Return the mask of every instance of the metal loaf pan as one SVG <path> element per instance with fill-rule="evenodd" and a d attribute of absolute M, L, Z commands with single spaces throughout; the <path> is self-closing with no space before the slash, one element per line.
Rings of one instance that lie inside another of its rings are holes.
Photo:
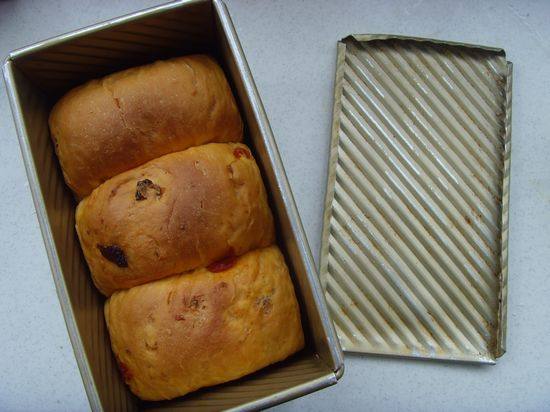
<path fill-rule="evenodd" d="M 311 254 L 270 126 L 228 12 L 222 1 L 180 1 L 149 9 L 60 36 L 10 53 L 4 65 L 4 75 L 31 190 L 60 302 L 85 388 L 92 410 L 126 410 L 195 409 L 210 410 L 231 409 L 248 410 L 268 407 L 336 383 L 343 372 L 343 356 L 329 317 Z M 251 146 L 260 165 L 269 194 L 278 229 L 278 241 L 286 256 L 301 306 L 306 337 L 306 349 L 289 359 L 234 382 L 199 391 L 179 399 L 163 402 L 141 402 L 131 394 L 122 381 L 112 354 L 103 316 L 104 299 L 93 285 L 74 230 L 75 201 L 65 184 L 49 137 L 47 120 L 50 109 L 57 98 L 75 85 L 111 72 L 158 59 L 187 54 L 196 52 L 213 53 L 223 65 L 237 97 L 246 125 L 246 142 Z"/>

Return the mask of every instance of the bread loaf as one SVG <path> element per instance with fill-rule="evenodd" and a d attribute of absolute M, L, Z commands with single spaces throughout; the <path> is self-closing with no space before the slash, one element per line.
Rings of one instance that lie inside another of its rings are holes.
<path fill-rule="evenodd" d="M 93 80 L 68 92 L 53 108 L 49 121 L 51 132 L 66 182 L 79 198 L 83 198 L 103 182 L 116 175 L 160 156 L 210 142 L 239 142 L 242 138 L 242 122 L 232 93 L 222 70 L 212 58 L 204 55 L 193 55 L 166 60 L 116 73 L 99 80 Z"/>
<path fill-rule="evenodd" d="M 244 144 L 212 143 L 163 156 L 139 167 L 118 175 L 100 186 L 77 206 L 76 225 L 82 248 L 96 286 L 102 293 L 109 295 L 116 290 L 127 288 L 174 274 L 204 266 L 229 256 L 237 256 L 255 248 L 268 246 L 274 242 L 273 220 L 259 170 L 248 148 Z"/>
<path fill-rule="evenodd" d="M 276 245 L 244 254 L 225 270 L 212 272 L 203 267 L 189 274 L 178 275 L 116 293 L 105 304 L 105 314 L 112 346 L 125 381 L 137 396 L 145 400 L 159 400 L 177 397 L 200 388 L 236 379 L 287 357 L 304 347 L 304 340 L 297 301 L 284 259 Z"/>

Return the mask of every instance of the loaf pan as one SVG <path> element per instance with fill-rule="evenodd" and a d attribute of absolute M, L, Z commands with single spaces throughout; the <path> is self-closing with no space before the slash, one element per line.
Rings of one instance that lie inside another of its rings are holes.
<path fill-rule="evenodd" d="M 310 251 L 269 123 L 230 17 L 223 1 L 179 1 L 142 11 L 47 40 L 10 53 L 4 65 L 4 76 L 30 186 L 62 310 L 83 382 L 92 410 L 158 410 L 167 408 L 177 410 L 217 410 L 226 409 L 247 410 L 265 408 L 334 384 L 343 372 L 343 356 L 331 322 Z M 74 227 L 75 202 L 63 179 L 48 132 L 48 114 L 54 102 L 65 92 L 77 84 L 118 70 L 152 61 L 197 52 L 207 52 L 216 56 L 224 68 L 237 98 L 245 123 L 246 143 L 252 147 L 261 169 L 277 223 L 279 244 L 286 257 L 301 306 L 306 339 L 306 348 L 291 358 L 236 381 L 203 390 L 175 400 L 162 402 L 142 402 L 131 394 L 121 379 L 111 349 L 103 315 L 104 299 L 94 287 L 79 245 Z"/>
<path fill-rule="evenodd" d="M 320 273 L 332 317 L 344 350 L 373 354 L 493 364 L 505 351 L 507 280 L 509 177 L 511 144 L 511 96 L 512 66 L 502 49 L 427 39 L 388 35 L 352 35 L 338 43 L 332 137 L 321 256 Z"/>

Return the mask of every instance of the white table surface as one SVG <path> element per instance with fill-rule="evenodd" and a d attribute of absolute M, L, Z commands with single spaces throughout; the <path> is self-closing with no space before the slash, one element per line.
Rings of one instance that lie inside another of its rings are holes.
<path fill-rule="evenodd" d="M 512 164 L 510 231 L 508 353 L 493 367 L 346 355 L 346 373 L 338 385 L 280 406 L 278 410 L 499 410 L 550 410 L 550 150 L 550 1 L 526 2 L 494 1 L 269 1 L 227 0 L 228 4 L 276 137 L 312 249 L 317 257 L 320 244 L 337 40 L 351 33 L 396 33 L 503 47 L 514 66 Z M 88 403 L 62 317 L 33 206 L 3 83 L 0 87 L 0 168 L 2 185 L 0 203 L 0 310 L 0 410 L 89 410 Z M 5 56 L 11 49 L 162 2 L 153 0 L 50 1 L 0 0 L 0 55 Z"/>

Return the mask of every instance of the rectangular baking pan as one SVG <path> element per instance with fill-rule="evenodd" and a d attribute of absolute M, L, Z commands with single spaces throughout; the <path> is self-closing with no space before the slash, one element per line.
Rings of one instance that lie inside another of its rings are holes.
<path fill-rule="evenodd" d="M 331 314 L 344 350 L 382 355 L 462 361 L 491 364 L 505 352 L 507 286 L 509 176 L 511 143 L 511 100 L 512 66 L 502 49 L 394 35 L 351 35 L 338 43 L 332 136 L 321 257 L 320 274 Z"/>
<path fill-rule="evenodd" d="M 221 0 L 207 1 L 179 1 L 142 11 L 47 40 L 10 53 L 4 65 L 4 76 L 32 194 L 60 302 L 84 385 L 92 410 L 138 410 L 183 409 L 212 410 L 228 409 L 247 410 L 265 408 L 337 383 L 343 372 L 343 356 L 331 322 L 311 254 L 271 129 L 227 9 Z M 278 242 L 286 256 L 301 306 L 306 337 L 306 349 L 289 359 L 234 382 L 199 391 L 179 399 L 163 402 L 141 402 L 131 394 L 122 381 L 112 354 L 103 316 L 104 299 L 94 287 L 81 252 L 74 227 L 75 202 L 64 182 L 49 136 L 47 120 L 50 109 L 57 98 L 72 87 L 85 81 L 114 71 L 164 58 L 205 51 L 214 54 L 222 64 L 236 95 L 245 123 L 246 143 L 251 146 L 259 163 L 269 194 L 278 229 Z"/>

